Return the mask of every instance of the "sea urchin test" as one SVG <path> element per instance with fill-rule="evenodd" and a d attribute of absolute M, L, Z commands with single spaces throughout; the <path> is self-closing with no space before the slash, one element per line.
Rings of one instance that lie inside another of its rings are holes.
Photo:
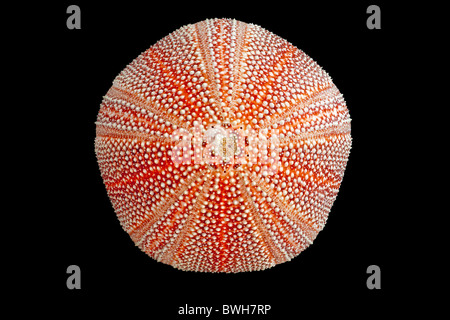
<path fill-rule="evenodd" d="M 129 64 L 115 79 L 102 101 L 96 123 L 95 152 L 106 189 L 121 225 L 138 247 L 152 258 L 181 270 L 207 272 L 239 272 L 261 270 L 291 260 L 311 244 L 324 226 L 341 184 L 351 146 L 350 117 L 343 97 L 326 72 L 306 54 L 285 40 L 256 25 L 229 19 L 212 19 L 182 27 L 159 41 Z"/>

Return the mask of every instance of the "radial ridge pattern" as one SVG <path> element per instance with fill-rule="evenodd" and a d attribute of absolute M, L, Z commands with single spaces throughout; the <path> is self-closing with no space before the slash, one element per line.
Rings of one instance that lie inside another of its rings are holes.
<path fill-rule="evenodd" d="M 183 270 L 206 272 L 238 272 L 262 270 L 292 259 L 309 246 L 324 227 L 340 186 L 351 147 L 350 117 L 343 97 L 326 72 L 306 54 L 285 40 L 258 26 L 229 19 L 213 19 L 182 27 L 159 41 L 129 64 L 115 79 L 111 88 L 104 97 L 97 118 L 96 156 L 108 194 L 121 225 L 140 249 L 156 260 Z"/>

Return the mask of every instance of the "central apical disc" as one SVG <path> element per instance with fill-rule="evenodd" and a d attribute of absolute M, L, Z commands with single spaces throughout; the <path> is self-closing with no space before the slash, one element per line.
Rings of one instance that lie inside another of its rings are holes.
<path fill-rule="evenodd" d="M 180 269 L 207 272 L 237 272 L 261 270 L 292 259 L 311 244 L 325 224 L 341 183 L 351 146 L 350 119 L 343 97 L 325 71 L 303 52 L 279 37 L 258 26 L 227 19 L 215 19 L 184 26 L 158 42 L 128 65 L 117 77 L 102 102 L 98 116 L 95 149 L 103 180 L 121 225 L 139 247 L 152 258 Z"/>

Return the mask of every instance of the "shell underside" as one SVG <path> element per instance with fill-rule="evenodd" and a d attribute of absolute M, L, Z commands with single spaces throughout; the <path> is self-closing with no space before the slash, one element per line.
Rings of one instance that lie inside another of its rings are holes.
<path fill-rule="evenodd" d="M 311 244 L 324 226 L 339 189 L 351 147 L 350 118 L 344 99 L 326 72 L 306 54 L 285 40 L 258 26 L 228 19 L 213 19 L 182 27 L 158 42 L 128 65 L 115 79 L 113 85 L 103 99 L 97 119 L 95 150 L 102 177 L 110 199 L 121 225 L 140 249 L 157 260 L 183 270 L 210 272 L 237 272 L 262 270 L 292 259 Z M 202 146 L 218 139 L 218 128 L 223 131 L 219 142 L 214 145 L 223 157 L 214 163 L 195 157 L 195 152 L 184 152 L 182 161 L 174 161 L 174 147 L 181 143 L 173 137 L 188 132 L 192 145 Z M 257 150 L 254 162 L 248 159 L 249 139 L 242 137 L 249 132 L 272 143 L 268 151 Z M 231 132 L 234 140 L 229 144 Z M 213 132 L 209 140 L 204 138 Z"/>

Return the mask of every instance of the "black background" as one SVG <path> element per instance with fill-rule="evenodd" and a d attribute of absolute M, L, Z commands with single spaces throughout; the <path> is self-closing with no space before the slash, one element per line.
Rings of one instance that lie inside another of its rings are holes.
<path fill-rule="evenodd" d="M 411 242 L 404 236 L 408 228 L 404 221 L 411 212 L 405 209 L 406 199 L 414 195 L 401 193 L 409 169 L 403 158 L 409 147 L 403 139 L 402 123 L 408 122 L 402 95 L 403 78 L 410 62 L 404 53 L 414 31 L 404 25 L 405 7 L 395 7 L 384 1 L 357 1 L 344 4 L 276 1 L 200 2 L 112 2 L 94 5 L 86 1 L 69 2 L 62 1 L 54 5 L 40 5 L 27 10 L 32 19 L 34 41 L 26 44 L 26 58 L 22 61 L 37 68 L 30 81 L 34 89 L 31 94 L 39 100 L 39 108 L 30 107 L 30 115 L 41 123 L 38 130 L 26 134 L 46 138 L 28 146 L 33 153 L 41 156 L 34 158 L 38 175 L 34 180 L 39 186 L 33 190 L 33 222 L 40 223 L 36 236 L 28 238 L 25 252 L 35 252 L 26 265 L 39 265 L 36 297 L 43 297 L 38 307 L 47 312 L 56 312 L 58 306 L 70 314 L 139 315 L 145 319 L 199 319 L 203 317 L 177 315 L 178 308 L 188 304 L 192 306 L 210 306 L 217 310 L 224 304 L 270 304 L 272 308 L 268 315 L 253 316 L 254 319 L 298 319 L 318 315 L 337 316 L 376 317 L 403 311 L 403 303 L 397 297 L 414 293 L 415 287 L 410 285 L 410 247 L 421 247 L 420 241 Z M 346 101 L 352 120 L 353 146 L 341 188 L 326 225 L 312 246 L 291 261 L 260 272 L 233 274 L 207 274 L 180 271 L 151 259 L 138 249 L 120 226 L 104 188 L 94 154 L 95 120 L 103 96 L 111 86 L 114 78 L 126 65 L 160 39 L 181 26 L 214 17 L 234 18 L 249 23 L 255 23 L 289 41 L 309 55 L 330 74 Z M 381 31 L 366 28 L 367 8 L 371 3 L 381 7 Z M 75 3 L 81 8 L 81 30 L 66 29 L 67 7 Z M 66 286 L 68 265 L 78 265 L 81 269 L 81 290 L 69 290 Z M 369 290 L 366 285 L 368 265 L 381 267 L 381 290 Z M 241 318 L 214 314 L 211 319 Z M 23 276 L 33 271 L 31 266 Z"/>

